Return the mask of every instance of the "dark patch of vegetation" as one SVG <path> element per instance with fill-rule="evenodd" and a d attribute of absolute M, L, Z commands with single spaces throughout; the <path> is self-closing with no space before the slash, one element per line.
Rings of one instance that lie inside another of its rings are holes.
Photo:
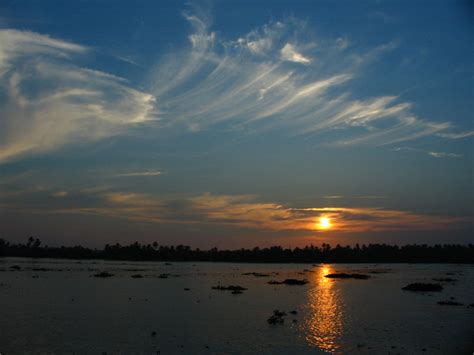
<path fill-rule="evenodd" d="M 392 271 L 388 270 L 372 270 L 368 272 L 371 274 L 382 274 L 389 273 Z"/>
<path fill-rule="evenodd" d="M 237 285 L 235 285 L 223 286 L 219 284 L 220 285 L 214 286 L 212 288 L 213 290 L 228 291 L 232 291 L 232 292 L 236 291 L 240 291 L 241 292 L 246 290 L 248 289 Z"/>
<path fill-rule="evenodd" d="M 93 277 L 100 278 L 106 278 L 113 277 L 114 275 L 114 274 L 107 272 L 101 272 L 93 275 L 95 276 Z"/>
<path fill-rule="evenodd" d="M 62 271 L 62 269 L 55 269 L 39 267 L 36 267 L 31 269 L 31 270 L 34 271 L 46 272 L 49 271 Z"/>
<path fill-rule="evenodd" d="M 9 269 L 17 271 L 21 270 L 21 267 L 17 265 L 13 265 L 9 267 L 11 268 Z"/>
<path fill-rule="evenodd" d="M 260 248 L 232 250 L 219 250 L 215 248 L 208 250 L 192 249 L 188 246 L 181 245 L 175 246 L 162 246 L 157 243 L 143 245 L 136 242 L 130 245 L 108 244 L 102 249 L 93 249 L 80 246 L 65 246 L 57 247 L 43 246 L 39 239 L 30 237 L 26 244 L 13 244 L 0 238 L 0 257 L 19 257 L 85 259 L 150 261 L 166 261 L 165 265 L 171 265 L 170 261 L 199 261 L 232 262 L 293 263 L 437 263 L 474 263 L 474 244 L 462 245 L 447 244 L 441 245 L 408 245 L 402 246 L 381 244 L 357 245 L 353 247 L 337 245 L 333 248 L 328 244 L 323 244 L 319 247 L 313 245 L 302 248 L 284 248 L 277 246 L 266 248 Z"/>
<path fill-rule="evenodd" d="M 272 325 L 279 324 L 283 324 L 285 320 L 286 313 L 278 310 L 274 310 L 272 315 L 267 319 L 267 322 Z"/>
<path fill-rule="evenodd" d="M 441 301 L 437 302 L 439 306 L 440 305 L 444 305 L 457 306 L 461 306 L 464 304 L 455 301 L 449 300 L 444 300 L 446 301 Z"/>
<path fill-rule="evenodd" d="M 280 282 L 275 280 L 269 281 L 268 284 L 277 285 L 285 284 L 286 285 L 304 285 L 308 283 L 309 281 L 305 279 L 285 279 L 285 280 Z"/>
<path fill-rule="evenodd" d="M 412 283 L 402 288 L 402 290 L 412 291 L 421 292 L 439 292 L 443 290 L 443 288 L 440 284 L 426 283 Z"/>
<path fill-rule="evenodd" d="M 352 274 L 342 273 L 334 273 L 330 274 L 324 276 L 327 278 L 340 279 L 369 279 L 370 277 L 369 275 L 353 273 Z"/>
<path fill-rule="evenodd" d="M 163 273 L 159 275 L 158 278 L 163 279 L 167 279 L 170 275 L 170 274 Z"/>
<path fill-rule="evenodd" d="M 254 272 L 248 272 L 246 273 L 241 274 L 244 275 L 251 275 L 257 277 L 269 277 L 270 275 L 262 273 Z"/>
<path fill-rule="evenodd" d="M 143 278 L 143 275 L 139 274 L 135 274 L 130 277 L 132 278 Z"/>

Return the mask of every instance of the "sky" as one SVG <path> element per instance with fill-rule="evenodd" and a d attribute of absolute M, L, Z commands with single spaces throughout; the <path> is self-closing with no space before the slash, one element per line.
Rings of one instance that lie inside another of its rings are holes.
<path fill-rule="evenodd" d="M 467 1 L 393 1 L 383 0 L 345 1 L 98 1 L 5 1 L 0 2 L 0 237 L 13 242 L 25 241 L 29 236 L 39 237 L 45 244 L 101 246 L 107 243 L 155 242 L 165 245 L 182 244 L 203 248 L 234 248 L 275 245 L 289 246 L 379 243 L 473 243 L 473 236 L 473 119 L 474 7 Z"/>

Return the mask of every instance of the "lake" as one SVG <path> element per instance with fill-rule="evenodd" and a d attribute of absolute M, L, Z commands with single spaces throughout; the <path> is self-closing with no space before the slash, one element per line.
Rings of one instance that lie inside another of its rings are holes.
<path fill-rule="evenodd" d="M 17 258 L 1 258 L 0 263 L 0 354 L 25 353 L 130 354 L 233 354 L 248 353 L 297 354 L 301 353 L 420 354 L 472 354 L 474 350 L 474 271 L 473 265 L 419 264 L 262 264 L 104 261 L 95 260 L 85 261 Z M 443 291 L 421 293 L 400 290 L 406 285 L 413 282 L 438 283 L 443 286 Z M 325 275 L 338 272 L 369 274 L 370 279 L 328 279 Z M 288 278 L 309 280 L 305 285 L 270 285 L 269 280 L 281 281 Z M 213 289 L 216 285 L 238 285 L 248 289 L 239 294 Z M 270 324 L 266 322 L 276 309 L 285 312 L 283 324 Z M 457 302 L 463 305 L 438 305 L 439 300 Z M 93 277 L 100 272 L 108 272 L 114 276 L 106 278 Z M 458 281 L 433 281 L 432 278 L 453 279 Z"/>

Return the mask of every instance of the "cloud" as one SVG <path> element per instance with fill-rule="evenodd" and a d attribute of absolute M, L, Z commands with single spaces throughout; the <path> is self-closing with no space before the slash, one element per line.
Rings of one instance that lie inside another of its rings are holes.
<path fill-rule="evenodd" d="M 459 154 L 442 152 L 429 151 L 427 154 L 436 158 L 458 158 L 463 156 Z"/>
<path fill-rule="evenodd" d="M 191 26 L 188 46 L 168 53 L 149 71 L 148 82 L 142 84 L 146 91 L 136 89 L 126 79 L 107 72 L 89 69 L 79 64 L 85 60 L 91 50 L 85 46 L 28 31 L 0 30 L 0 163 L 25 155 L 50 152 L 72 143 L 93 141 L 127 132 L 130 126 L 156 119 L 156 125 L 161 131 L 179 132 L 183 130 L 197 133 L 212 128 L 257 133 L 273 130 L 281 130 L 294 137 L 316 137 L 321 144 L 341 146 L 366 145 L 379 146 L 390 145 L 434 135 L 451 140 L 471 136 L 473 132 L 449 133 L 453 126 L 451 122 L 437 122 L 418 117 L 412 111 L 413 104 L 392 93 L 384 93 L 375 97 L 355 98 L 350 85 L 360 80 L 366 80 L 364 68 L 398 46 L 396 42 L 382 44 L 365 52 L 355 52 L 356 45 L 349 47 L 347 39 L 324 40 L 314 35 L 306 23 L 291 17 L 281 21 L 274 21 L 232 39 L 219 37 L 211 28 L 210 15 L 197 7 L 183 14 Z"/>
<path fill-rule="evenodd" d="M 66 191 L 59 191 L 52 193 L 52 196 L 55 197 L 59 198 L 68 196 L 68 192 Z"/>
<path fill-rule="evenodd" d="M 298 63 L 307 64 L 311 63 L 311 59 L 308 58 L 297 52 L 293 44 L 287 43 L 280 51 L 281 55 L 281 59 L 284 60 L 293 62 Z"/>
<path fill-rule="evenodd" d="M 289 18 L 284 21 L 271 22 L 235 39 L 221 38 L 211 31 L 205 20 L 192 20 L 193 34 L 203 45 L 195 46 L 196 40 L 192 39 L 189 47 L 175 53 L 169 53 L 151 76 L 158 105 L 162 108 L 161 122 L 165 125 L 197 132 L 213 127 L 238 127 L 247 132 L 260 132 L 273 129 L 283 129 L 291 136 L 308 136 L 329 137 L 336 129 L 338 133 L 338 141 L 328 137 L 330 145 L 346 146 L 355 145 L 369 145 L 382 146 L 441 134 L 453 125 L 449 122 L 436 122 L 417 117 L 411 110 L 414 103 L 401 100 L 397 95 L 386 95 L 354 100 L 350 84 L 357 80 L 364 80 L 364 67 L 398 46 L 396 42 L 383 44 L 364 53 L 349 52 L 347 39 L 339 38 L 335 40 L 316 40 L 305 23 L 294 18 Z"/>
<path fill-rule="evenodd" d="M 336 39 L 336 43 L 337 47 L 341 50 L 345 50 L 349 45 L 349 40 L 347 38 L 343 38 L 341 37 Z"/>
<path fill-rule="evenodd" d="M 460 139 L 469 137 L 474 136 L 474 131 L 465 131 L 467 132 L 453 133 L 440 133 L 436 135 L 443 138 L 452 139 Z"/>
<path fill-rule="evenodd" d="M 163 172 L 159 171 L 142 171 L 144 172 L 139 172 L 123 173 L 115 175 L 115 176 L 120 177 L 133 177 L 154 176 L 158 176 L 163 175 Z"/>
<path fill-rule="evenodd" d="M 410 151 L 417 152 L 429 155 L 430 156 L 436 158 L 458 158 L 462 157 L 462 155 L 453 153 L 443 152 L 431 151 L 420 149 L 408 147 L 400 147 L 392 149 L 392 151 Z"/>
<path fill-rule="evenodd" d="M 31 32 L 11 30 L 0 30 L 0 91 L 4 94 L 0 94 L 0 162 L 4 162 L 25 154 L 34 154 L 52 151 L 72 142 L 92 141 L 123 132 L 130 124 L 139 123 L 149 120 L 153 117 L 154 103 L 154 96 L 130 87 L 125 79 L 101 71 L 93 70 L 74 64 L 77 56 L 85 56 L 90 50 L 83 46 Z"/>
<path fill-rule="evenodd" d="M 328 196 L 323 196 L 324 199 L 338 199 L 351 200 L 355 200 L 360 199 L 358 200 L 369 199 L 367 200 L 376 199 L 384 199 L 388 197 L 381 195 L 368 195 L 354 196 L 334 195 L 326 195 Z"/>
<path fill-rule="evenodd" d="M 108 191 L 98 192 L 71 191 L 57 199 L 47 190 L 34 192 L 33 198 L 27 206 L 13 197 L 4 199 L 2 207 L 11 210 L 20 210 L 24 212 L 37 213 L 83 215 L 91 215 L 129 220 L 141 223 L 214 225 L 219 225 L 265 231 L 294 231 L 303 233 L 319 231 L 319 218 L 326 217 L 331 220 L 331 231 L 345 234 L 369 232 L 455 230 L 466 226 L 473 222 L 471 218 L 439 215 L 432 215 L 400 210 L 385 209 L 377 207 L 295 207 L 259 200 L 258 196 L 246 195 L 215 195 L 207 193 L 199 195 L 178 197 L 174 196 L 156 196 L 144 193 Z M 23 198 L 28 201 L 28 195 Z"/>

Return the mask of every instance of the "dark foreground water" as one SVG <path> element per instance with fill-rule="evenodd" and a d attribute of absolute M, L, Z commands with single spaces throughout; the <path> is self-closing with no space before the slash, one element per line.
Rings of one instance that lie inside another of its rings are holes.
<path fill-rule="evenodd" d="M 188 354 L 292 353 L 397 354 L 472 354 L 474 350 L 474 304 L 474 271 L 474 267 L 464 265 L 360 264 L 356 265 L 338 264 L 254 264 L 198 263 L 124 262 L 50 260 L 0 258 L 0 354 L 24 353 L 127 354 L 135 353 Z M 455 282 L 440 282 L 444 288 L 442 292 L 418 293 L 400 290 L 411 282 L 433 282 L 432 278 L 452 278 Z M 371 275 L 369 280 L 333 280 L 323 277 L 332 272 L 356 272 Z M 268 280 L 282 280 L 286 278 L 308 279 L 309 283 L 303 286 L 269 285 Z M 249 289 L 241 294 L 211 289 L 218 284 L 239 285 Z M 275 309 L 286 312 L 284 324 L 271 325 L 266 322 Z M 92 276 L 103 270 L 115 275 L 109 278 L 97 278 Z M 464 304 L 440 306 L 436 303 L 446 299 Z M 250 272 L 269 274 L 269 278 L 241 274 Z M 168 278 L 159 278 L 159 274 L 169 274 Z M 138 273 L 144 278 L 131 278 Z"/>

